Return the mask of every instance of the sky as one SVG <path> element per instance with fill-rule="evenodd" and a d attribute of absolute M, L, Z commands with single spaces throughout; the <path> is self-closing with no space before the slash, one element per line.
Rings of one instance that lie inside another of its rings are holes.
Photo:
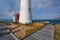
<path fill-rule="evenodd" d="M 32 15 L 32 19 L 35 20 L 60 20 L 60 0 L 31 0 L 31 7 L 32 13 L 31 11 Z M 3 19 L 9 20 L 7 19 L 12 19 L 14 14 L 15 13 L 20 11 L 20 1 L 22 0 L 0 0 L 0 20 Z"/>

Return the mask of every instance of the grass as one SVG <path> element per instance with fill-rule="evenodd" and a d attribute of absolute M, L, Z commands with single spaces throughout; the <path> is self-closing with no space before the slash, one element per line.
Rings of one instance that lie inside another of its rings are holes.
<path fill-rule="evenodd" d="M 46 22 L 34 22 L 30 24 L 27 24 L 23 25 L 25 24 L 13 23 L 9 23 L 9 26 L 7 23 L 8 28 L 10 28 L 11 32 L 19 39 L 21 39 L 25 37 L 35 31 L 43 27 L 47 24 L 49 23 Z"/>
<path fill-rule="evenodd" d="M 55 24 L 55 40 L 60 40 L 60 24 Z"/>

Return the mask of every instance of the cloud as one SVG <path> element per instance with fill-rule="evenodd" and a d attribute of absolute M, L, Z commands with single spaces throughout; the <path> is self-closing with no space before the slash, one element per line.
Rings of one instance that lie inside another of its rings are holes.
<path fill-rule="evenodd" d="M 55 19 L 53 20 L 57 19 L 58 15 L 60 18 L 59 14 L 60 15 L 59 13 L 50 14 L 46 13 L 41 13 L 43 14 L 39 14 L 32 17 L 36 19 L 42 19 L 40 20 L 46 19 L 44 20 L 50 19 L 52 20 Z"/>
<path fill-rule="evenodd" d="M 0 19 L 6 19 L 4 18 L 9 19 L 11 19 L 13 15 L 15 12 L 19 12 L 20 6 L 19 2 L 20 4 L 20 0 L 0 0 Z"/>
<path fill-rule="evenodd" d="M 52 0 L 32 0 L 33 4 L 32 2 L 33 5 L 38 7 L 39 8 L 43 8 L 47 7 L 51 5 Z"/>
<path fill-rule="evenodd" d="M 19 11 L 20 7 L 20 0 L 9 0 L 5 2 L 7 3 L 5 4 L 8 4 L 9 8 L 9 11 Z"/>
<path fill-rule="evenodd" d="M 60 20 L 60 13 L 58 13 L 59 15 L 55 18 L 53 19 L 57 20 Z"/>
<path fill-rule="evenodd" d="M 15 12 L 19 12 L 20 11 L 20 0 L 0 0 L 0 20 L 1 18 L 12 18 L 13 15 Z M 31 0 L 31 2 L 32 4 L 31 5 L 32 5 L 32 10 L 35 12 L 36 11 L 38 10 L 38 8 L 46 8 L 50 6 L 53 6 L 57 8 L 60 8 L 60 0 Z M 58 18 L 59 19 L 60 13 L 55 13 L 55 14 L 54 13 L 49 14 L 49 13 L 41 13 L 39 9 L 39 11 L 41 14 L 38 14 L 36 15 L 35 13 L 33 16 L 34 16 L 33 19 L 54 19 L 54 18 Z M 37 10 L 35 10 L 35 7 Z M 36 12 L 37 14 L 38 12 Z M 34 9 L 34 10 L 33 10 Z M 43 10 L 43 9 L 42 9 Z"/>
<path fill-rule="evenodd" d="M 60 16 L 59 16 L 54 19 L 56 20 L 60 20 Z"/>
<path fill-rule="evenodd" d="M 31 7 L 34 8 L 36 4 L 36 0 L 31 0 Z"/>
<path fill-rule="evenodd" d="M 39 8 L 43 8 L 47 7 L 51 5 L 52 0 L 42 0 L 44 1 L 40 0 L 41 1 L 37 3 L 39 4 L 37 4 Z"/>
<path fill-rule="evenodd" d="M 52 6 L 54 6 L 58 8 L 60 8 L 60 0 L 54 0 L 52 4 Z"/>
<path fill-rule="evenodd" d="M 32 3 L 33 7 L 37 6 L 39 8 L 45 8 L 50 6 L 54 6 L 55 7 L 60 8 L 60 0 L 32 0 Z"/>

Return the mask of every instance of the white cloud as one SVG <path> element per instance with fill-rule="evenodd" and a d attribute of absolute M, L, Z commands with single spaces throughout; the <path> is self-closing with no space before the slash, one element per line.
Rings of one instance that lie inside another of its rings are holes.
<path fill-rule="evenodd" d="M 19 8 L 20 4 L 19 5 L 20 1 L 18 0 L 0 0 L 0 19 L 3 19 L 8 18 L 6 19 L 12 18 L 12 17 L 15 12 L 19 12 Z"/>
<path fill-rule="evenodd" d="M 33 7 L 37 6 L 39 8 L 45 8 L 50 6 L 54 6 L 55 7 L 60 8 L 60 0 L 32 0 L 32 5 Z"/>
<path fill-rule="evenodd" d="M 36 6 L 39 8 L 43 8 L 47 7 L 51 5 L 52 0 L 32 0 L 33 7 Z"/>
<path fill-rule="evenodd" d="M 36 15 L 32 18 L 39 19 L 56 19 L 60 14 L 58 13 L 51 14 L 45 13 L 43 13 L 41 14 Z"/>
<path fill-rule="evenodd" d="M 8 0 L 8 1 L 7 0 L 0 0 L 0 18 L 12 18 L 13 15 L 15 12 L 19 12 L 19 6 L 21 5 L 19 3 L 20 3 L 20 0 Z M 54 6 L 60 8 L 60 1 L 58 2 L 58 0 L 56 0 L 57 2 L 54 3 L 53 0 L 31 0 L 32 1 L 32 8 L 34 8 L 35 6 L 37 6 L 37 8 L 45 8 L 49 6 Z M 35 19 L 53 19 L 53 18 L 57 18 L 60 15 L 58 13 L 55 13 L 55 14 L 47 14 L 47 13 L 44 13 L 39 15 L 33 15 Z M 10 1 L 10 2 L 7 2 Z M 12 5 L 12 4 L 14 4 Z M 12 1 L 12 2 L 11 2 Z"/>
<path fill-rule="evenodd" d="M 60 8 L 60 0 L 54 0 L 54 3 L 53 1 L 52 6 L 56 6 L 54 7 Z"/>

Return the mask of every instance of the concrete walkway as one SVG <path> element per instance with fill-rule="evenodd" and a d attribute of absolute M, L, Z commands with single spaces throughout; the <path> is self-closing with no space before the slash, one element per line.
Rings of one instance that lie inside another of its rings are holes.
<path fill-rule="evenodd" d="M 40 30 L 39 30 L 33 34 L 24 39 L 25 40 L 54 40 L 54 25 L 50 24 L 48 25 L 44 28 L 43 28 Z"/>
<path fill-rule="evenodd" d="M 12 38 L 12 36 L 7 28 L 6 28 L 3 26 L 5 25 L 0 23 L 0 40 L 15 40 L 13 36 Z"/>

